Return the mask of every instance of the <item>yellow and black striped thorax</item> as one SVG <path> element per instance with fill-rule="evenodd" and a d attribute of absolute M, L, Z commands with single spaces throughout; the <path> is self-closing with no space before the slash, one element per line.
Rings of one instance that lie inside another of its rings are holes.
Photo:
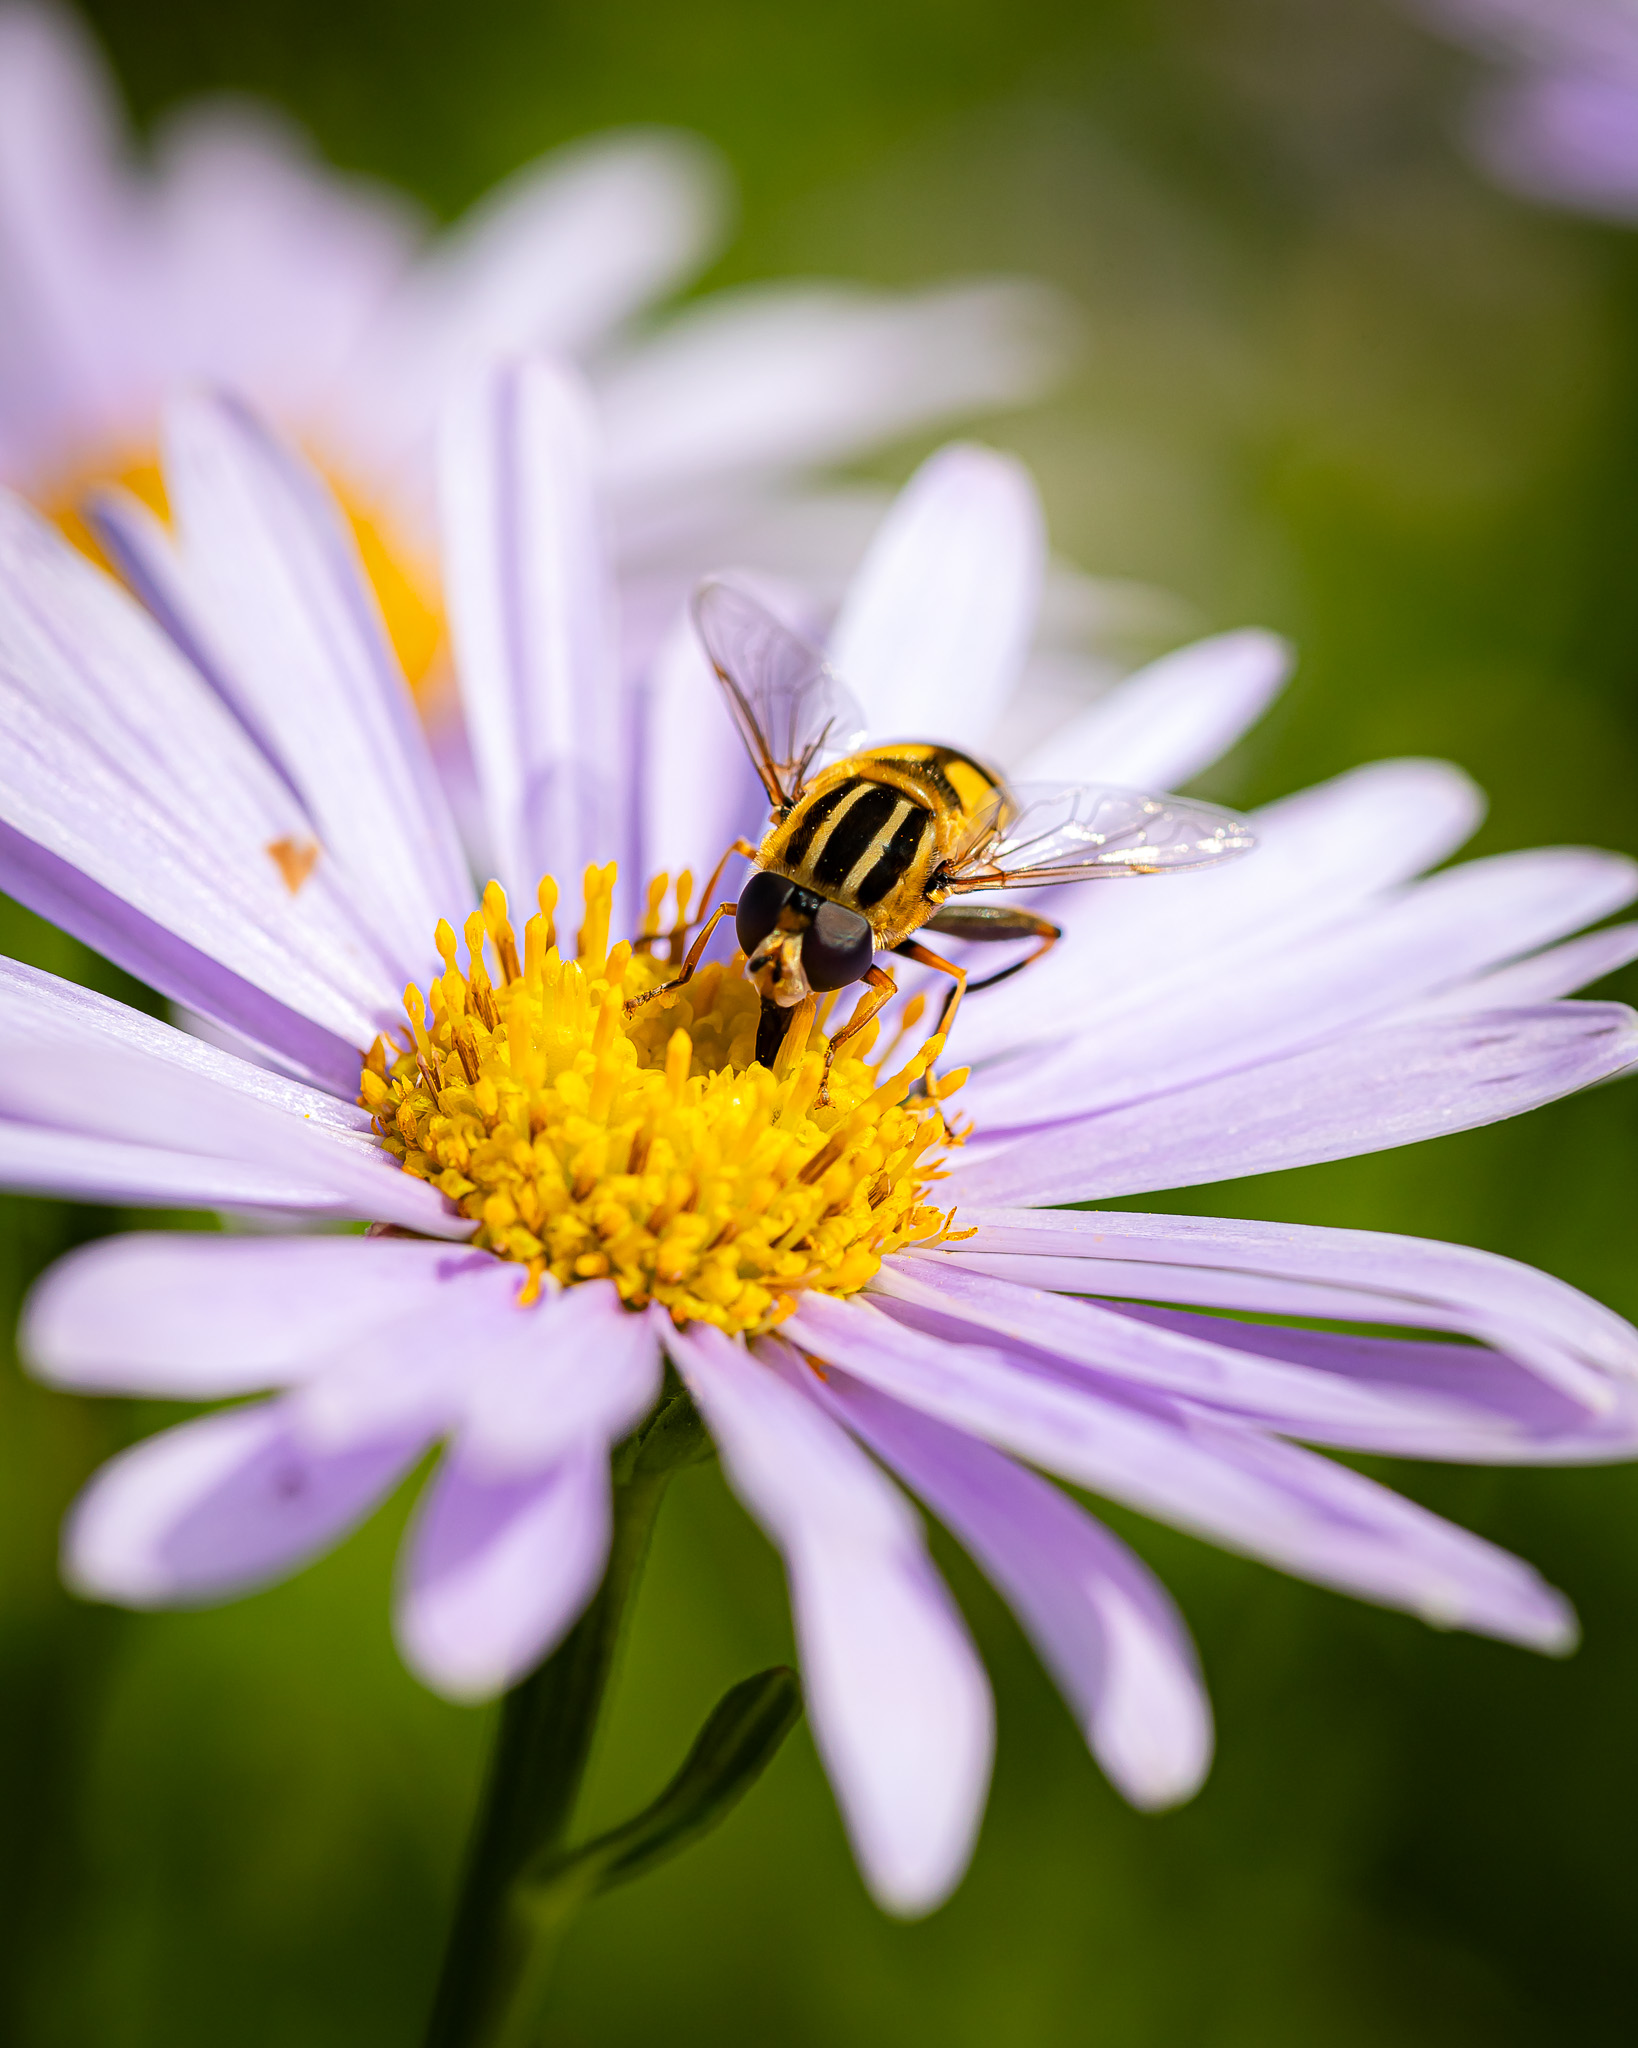
<path fill-rule="evenodd" d="M 994 812 L 1000 786 L 998 777 L 965 755 L 947 747 L 921 743 L 891 743 L 846 757 L 821 771 L 785 817 L 772 825 L 759 850 L 757 864 L 865 915 L 883 946 L 891 946 L 926 920 L 932 881 L 942 866 L 958 859 Z"/>

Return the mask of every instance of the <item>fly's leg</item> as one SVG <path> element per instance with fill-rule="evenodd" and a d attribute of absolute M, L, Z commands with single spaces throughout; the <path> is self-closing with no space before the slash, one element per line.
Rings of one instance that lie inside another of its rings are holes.
<path fill-rule="evenodd" d="M 906 940 L 893 949 L 896 954 L 949 975 L 954 983 L 945 1000 L 936 1029 L 929 1037 L 946 1035 L 960 1001 L 968 986 L 966 970 L 934 953 L 914 940 Z"/>
<path fill-rule="evenodd" d="M 888 972 L 873 964 L 862 979 L 869 985 L 849 1020 L 830 1040 L 825 1057 L 824 1069 L 818 1103 L 822 1107 L 829 1107 L 828 1081 L 831 1068 L 839 1050 L 850 1040 L 858 1035 L 897 992 L 897 984 Z"/>
<path fill-rule="evenodd" d="M 942 906 L 923 928 L 955 939 L 978 943 L 1011 941 L 1034 938 L 1039 942 L 1034 951 L 994 974 L 977 981 L 966 981 L 948 995 L 938 1029 L 946 1033 L 961 995 L 996 986 L 1044 957 L 1062 935 L 1060 926 L 1025 910 L 1006 907 L 955 903 Z M 935 956 L 913 952 L 908 945 L 896 949 L 953 973 L 951 966 Z"/>
<path fill-rule="evenodd" d="M 715 897 L 728 862 L 736 853 L 754 861 L 757 849 L 743 838 L 736 838 L 727 848 L 698 899 L 701 909 Z M 683 943 L 691 922 L 680 903 L 678 921 L 669 936 L 671 964 L 677 965 L 683 958 Z"/>
<path fill-rule="evenodd" d="M 692 979 L 714 930 L 723 917 L 737 911 L 737 902 L 724 902 L 719 905 L 702 927 L 682 964 L 680 974 L 674 979 L 627 1001 L 624 1007 L 624 1015 L 629 1016 L 638 1008 L 657 997 L 680 988 Z"/>

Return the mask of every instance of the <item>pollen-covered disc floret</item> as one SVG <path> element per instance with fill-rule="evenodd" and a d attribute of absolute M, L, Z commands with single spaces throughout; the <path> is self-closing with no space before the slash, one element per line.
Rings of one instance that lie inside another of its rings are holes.
<path fill-rule="evenodd" d="M 962 1077 L 928 1078 L 936 1039 L 890 1077 L 859 1055 L 836 1059 L 823 1102 L 824 1050 L 811 1001 L 797 1012 L 772 1070 L 754 1062 L 760 1000 L 743 975 L 743 959 L 706 965 L 686 986 L 628 1012 L 627 1005 L 678 974 L 656 929 L 666 877 L 651 886 L 645 936 L 608 946 L 614 866 L 586 872 L 586 911 L 574 957 L 564 958 L 553 941 L 554 883 L 541 883 L 541 910 L 527 921 L 521 962 L 498 884 L 466 925 L 468 967 L 459 967 L 454 931 L 441 923 L 436 938 L 446 969 L 428 991 L 406 990 L 409 1048 L 378 1039 L 364 1063 L 360 1099 L 404 1170 L 430 1181 L 479 1224 L 474 1243 L 564 1284 L 609 1276 L 631 1306 L 659 1300 L 679 1323 L 700 1319 L 732 1332 L 770 1327 L 810 1288 L 843 1295 L 863 1287 L 888 1252 L 949 1235 L 949 1215 L 922 1200 L 944 1146 L 957 1140 L 940 1106 Z"/>

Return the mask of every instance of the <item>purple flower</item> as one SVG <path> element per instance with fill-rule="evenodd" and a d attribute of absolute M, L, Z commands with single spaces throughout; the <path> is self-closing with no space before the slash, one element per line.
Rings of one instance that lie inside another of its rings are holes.
<path fill-rule="evenodd" d="M 453 629 L 485 816 L 485 856 L 521 910 L 543 872 L 588 877 L 579 939 L 549 884 L 520 935 L 499 887 L 479 901 L 409 701 L 319 482 L 238 407 L 189 399 L 172 414 L 167 483 L 177 531 L 131 526 L 131 561 L 165 633 L 48 527 L 15 502 L 0 506 L 0 884 L 210 1020 L 210 1044 L 23 966 L 0 964 L 0 1179 L 110 1201 L 371 1221 L 391 1234 L 133 1235 L 73 1254 L 45 1278 L 23 1341 L 56 1385 L 203 1400 L 261 1396 L 154 1437 L 108 1464 L 73 1511 L 66 1569 L 84 1592 L 138 1606 L 227 1598 L 297 1568 L 364 1517 L 434 1444 L 444 1447 L 416 1515 L 396 1596 L 400 1643 L 429 1684 L 462 1699 L 494 1693 L 549 1650 L 599 1580 L 610 1525 L 609 1450 L 655 1403 L 668 1359 L 709 1423 L 730 1483 L 779 1547 L 788 1573 L 812 1722 L 866 1878 L 893 1910 L 925 1911 L 964 1868 L 985 1796 L 993 1733 L 989 1688 L 901 1484 L 950 1527 L 1016 1608 L 1101 1762 L 1129 1799 L 1155 1807 L 1189 1796 L 1211 1749 L 1210 1715 L 1186 1629 L 1159 1583 L 1050 1473 L 1282 1568 L 1462 1628 L 1560 1651 L 1574 1636 L 1567 1603 L 1523 1564 L 1306 1446 L 1503 1463 L 1629 1457 L 1638 1448 L 1638 1332 L 1560 1282 L 1499 1257 L 1362 1232 L 1037 1206 L 1175 1187 L 1410 1142 L 1526 1109 L 1629 1068 L 1635 1021 L 1619 1006 L 1559 999 L 1636 953 L 1635 926 L 1578 930 L 1632 900 L 1635 870 L 1607 854 L 1563 849 L 1440 863 L 1472 831 L 1479 800 L 1457 770 L 1432 762 L 1382 762 L 1266 808 L 1254 857 L 1198 878 L 1063 891 L 1065 940 L 1042 966 L 963 1007 L 959 1075 L 913 1092 L 925 1054 L 838 1061 L 827 1107 L 816 1055 L 789 1040 L 772 1071 L 750 1064 L 755 998 L 731 962 L 624 1022 L 622 1000 L 668 975 L 660 906 L 675 883 L 644 896 L 627 879 L 714 857 L 732 833 L 755 828 L 741 748 L 701 660 L 676 641 L 641 689 L 624 680 L 598 541 L 593 417 L 575 386 L 546 365 L 499 370 L 472 386 L 443 445 Z M 881 731 L 927 732 L 1020 765 L 1010 698 L 1031 640 L 1045 551 L 1027 477 L 1007 459 L 973 447 L 938 454 L 909 485 L 876 535 L 828 643 Z M 1284 678 L 1285 652 L 1269 635 L 1230 634 L 1157 663 L 1078 715 L 1037 750 L 1037 766 L 1165 785 L 1227 746 Z"/>
<path fill-rule="evenodd" d="M 158 499 L 157 437 L 164 393 L 190 379 L 231 387 L 316 456 L 352 511 L 399 650 L 416 681 L 435 664 L 441 629 L 433 482 L 436 423 L 447 394 L 474 362 L 541 348 L 584 361 L 598 384 L 607 429 L 606 474 L 631 627 L 668 614 L 691 578 L 736 547 L 747 521 L 777 514 L 794 563 L 833 571 L 851 558 L 869 495 L 797 492 L 797 475 L 945 419 L 1034 397 L 1064 360 L 1066 311 L 1044 287 L 992 278 L 897 295 L 822 283 L 716 293 L 638 333 L 634 320 L 692 276 L 717 249 L 727 211 L 726 174 L 703 142 L 672 130 L 630 131 L 580 142 L 524 168 L 437 238 L 399 194 L 325 169 L 285 120 L 238 103 L 190 108 L 165 125 L 151 163 L 135 160 L 99 57 L 69 15 L 52 6 L 0 8 L 0 479 L 49 507 L 83 540 L 75 509 L 88 486 L 119 481 Z"/>
<path fill-rule="evenodd" d="M 1499 61 L 1501 76 L 1476 99 L 1469 124 L 1474 151 L 1499 182 L 1530 196 L 1585 213 L 1625 221 L 1638 220 L 1638 15 L 1625 0 L 1420 0 L 1420 11 Z"/>

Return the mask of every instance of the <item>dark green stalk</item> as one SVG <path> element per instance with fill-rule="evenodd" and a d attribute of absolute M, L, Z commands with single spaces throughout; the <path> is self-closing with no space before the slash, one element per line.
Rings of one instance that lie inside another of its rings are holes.
<path fill-rule="evenodd" d="M 428 2030 L 425 2048 L 538 2048 L 548 1976 L 563 1934 L 582 1907 L 597 1893 L 642 1874 L 716 1826 L 770 1761 L 801 1710 L 794 1674 L 779 1668 L 740 1683 L 719 1702 L 671 1785 L 640 1815 L 590 1842 L 571 1849 L 566 1842 L 620 1641 L 665 1488 L 674 1470 L 709 1454 L 709 1445 L 688 1396 L 678 1392 L 614 1458 L 614 1527 L 608 1566 L 599 1594 L 553 1656 L 507 1696 Z"/>
<path fill-rule="evenodd" d="M 562 1846 L 585 1773 L 626 1610 L 635 1588 L 670 1471 L 634 1471 L 616 1481 L 613 1537 L 608 1567 L 598 1594 L 553 1656 L 507 1695 L 426 2040 L 427 2048 L 490 2048 L 531 2039 L 538 2000 L 561 1927 L 543 1927 L 515 1890 L 528 1864 Z"/>

